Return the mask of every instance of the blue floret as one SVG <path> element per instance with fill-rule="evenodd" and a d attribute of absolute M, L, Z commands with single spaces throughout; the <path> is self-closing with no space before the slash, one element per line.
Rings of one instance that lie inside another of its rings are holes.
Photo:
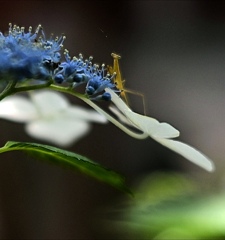
<path fill-rule="evenodd" d="M 41 25 L 39 25 L 33 34 L 31 26 L 26 34 L 24 29 L 25 28 L 10 24 L 8 34 L 0 33 L 0 77 L 4 76 L 4 79 L 8 78 L 13 79 L 17 81 L 21 81 L 27 79 L 33 79 L 44 80 L 52 78 L 52 71 L 56 68 L 59 63 L 61 59 L 61 54 L 58 52 L 61 50 L 62 44 L 65 38 L 63 37 L 53 40 L 46 40 L 44 33 L 42 29 Z"/>
<path fill-rule="evenodd" d="M 19 84 L 25 80 L 38 80 L 51 82 L 58 84 L 68 84 L 73 88 L 78 86 L 84 84 L 85 88 L 85 93 L 90 99 L 97 100 L 104 100 L 109 101 L 112 97 L 103 91 L 106 88 L 116 89 L 116 87 L 112 80 L 114 76 L 107 73 L 104 63 L 100 68 L 97 64 L 92 64 L 92 56 L 85 60 L 81 54 L 77 57 L 70 58 L 68 50 L 64 50 L 64 58 L 62 61 L 61 51 L 65 37 L 63 36 L 53 39 L 46 39 L 44 32 L 40 24 L 33 33 L 31 26 L 26 33 L 25 28 L 10 24 L 9 25 L 9 29 L 7 34 L 0 33 L 0 79 L 2 83 L 11 80 Z"/>

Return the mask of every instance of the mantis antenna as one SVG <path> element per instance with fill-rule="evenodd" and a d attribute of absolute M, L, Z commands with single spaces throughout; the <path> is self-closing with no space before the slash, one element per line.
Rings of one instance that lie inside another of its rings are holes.
<path fill-rule="evenodd" d="M 139 92 L 124 88 L 125 82 L 126 81 L 122 79 L 122 77 L 119 65 L 119 59 L 121 59 L 121 56 L 115 53 L 112 53 L 111 55 L 113 58 L 113 68 L 112 66 L 108 66 L 108 70 L 111 75 L 114 74 L 115 74 L 114 80 L 113 81 L 116 86 L 120 91 L 120 95 L 121 97 L 129 107 L 129 103 L 128 99 L 127 94 L 128 93 L 140 96 L 142 99 L 143 106 L 144 110 L 144 114 L 146 115 L 146 107 L 144 95 L 143 93 Z"/>

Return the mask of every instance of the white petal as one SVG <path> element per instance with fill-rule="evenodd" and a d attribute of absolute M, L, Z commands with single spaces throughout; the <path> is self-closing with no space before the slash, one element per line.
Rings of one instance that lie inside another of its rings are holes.
<path fill-rule="evenodd" d="M 124 112 L 125 116 L 137 127 L 141 130 L 146 133 L 150 136 L 152 137 L 165 138 L 174 138 L 179 136 L 179 131 L 167 123 L 161 123 L 156 120 L 156 119 L 141 115 L 136 113 L 129 110 Z"/>
<path fill-rule="evenodd" d="M 212 161 L 198 150 L 182 142 L 168 139 L 154 138 L 155 140 L 163 145 L 168 148 L 177 153 L 181 155 L 192 162 L 205 169 L 208 171 L 213 171 L 214 169 L 214 165 Z"/>
<path fill-rule="evenodd" d="M 159 121 L 153 118 L 152 118 L 138 114 L 132 111 L 122 100 L 119 96 L 110 89 L 107 88 L 106 91 L 110 93 L 112 98 L 113 102 L 128 119 L 130 121 L 134 124 L 134 126 L 138 128 L 151 136 L 159 137 L 164 138 L 174 138 L 179 136 L 179 131 L 167 123 L 159 123 Z"/>
<path fill-rule="evenodd" d="M 86 109 L 78 106 L 74 106 L 74 105 L 70 107 L 65 111 L 65 117 L 76 119 L 80 119 L 80 120 L 96 122 L 101 123 L 107 123 L 107 121 L 106 117 L 93 110 Z"/>
<path fill-rule="evenodd" d="M 41 140 L 45 140 L 55 144 L 59 146 L 65 147 L 69 146 L 77 141 L 88 133 L 90 129 L 90 124 L 84 121 L 76 121 L 76 119 L 72 120 L 70 120 L 61 118 L 59 119 L 43 119 L 35 121 L 26 125 L 26 130 L 29 135 L 33 137 Z"/>
<path fill-rule="evenodd" d="M 117 94 L 115 94 L 110 88 L 105 90 L 110 93 L 112 98 L 113 103 L 117 106 L 124 115 L 137 127 L 144 132 L 149 134 L 152 138 L 166 147 L 181 155 L 189 160 L 194 163 L 209 171 L 214 171 L 214 165 L 212 161 L 203 154 L 194 148 L 184 143 L 177 141 L 172 140 L 167 138 L 173 138 L 179 136 L 179 131 L 167 123 L 159 123 L 156 119 L 141 115 L 134 112 L 119 98 Z"/>
<path fill-rule="evenodd" d="M 38 114 L 34 106 L 31 101 L 30 102 L 27 98 L 20 96 L 10 96 L 0 101 L 0 118 L 5 118 L 3 119 L 11 120 L 17 122 L 28 122 L 37 118 L 38 116 Z"/>
<path fill-rule="evenodd" d="M 108 88 L 105 89 L 106 92 L 110 93 L 112 102 L 117 106 L 120 111 L 124 113 L 124 111 L 128 111 L 131 110 L 123 100 L 112 90 Z"/>
<path fill-rule="evenodd" d="M 70 104 L 69 103 L 67 99 L 64 95 L 60 93 L 55 91 L 41 90 L 34 90 L 36 91 L 32 91 L 30 94 L 31 99 L 42 116 L 50 116 L 56 114 L 60 113 L 59 112 L 64 110 L 68 108 Z"/>
<path fill-rule="evenodd" d="M 121 122 L 126 124 L 128 125 L 132 125 L 130 126 L 134 125 L 129 121 L 127 117 L 125 117 L 125 115 L 121 113 L 118 109 L 119 108 L 117 108 L 113 106 L 109 106 L 109 110 L 110 109 L 112 113 L 114 113 Z"/>
<path fill-rule="evenodd" d="M 132 122 L 144 132 L 148 133 L 150 137 L 167 138 L 174 138 L 179 136 L 179 131 L 167 123 L 159 123 L 156 119 L 145 116 L 135 113 L 131 111 L 125 111 L 125 114 L 131 122 Z"/>

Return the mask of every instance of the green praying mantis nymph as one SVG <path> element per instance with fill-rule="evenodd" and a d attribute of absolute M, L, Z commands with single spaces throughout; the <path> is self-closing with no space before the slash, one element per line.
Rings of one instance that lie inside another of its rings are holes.
<path fill-rule="evenodd" d="M 127 92 L 128 93 L 140 96 L 142 98 L 144 113 L 146 116 L 146 107 L 144 95 L 143 93 L 124 88 L 125 82 L 125 81 L 122 77 L 119 64 L 119 59 L 121 59 L 121 56 L 115 53 L 110 54 L 113 58 L 113 66 L 108 66 L 108 71 L 111 75 L 115 73 L 115 77 L 113 79 L 114 83 L 119 91 L 120 91 L 120 96 L 125 102 L 129 107 L 129 101 L 127 96 Z"/>

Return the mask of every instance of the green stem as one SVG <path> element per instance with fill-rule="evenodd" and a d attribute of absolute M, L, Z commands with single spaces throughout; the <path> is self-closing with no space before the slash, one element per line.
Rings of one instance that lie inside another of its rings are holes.
<path fill-rule="evenodd" d="M 9 80 L 6 87 L 5 88 L 0 94 L 0 101 L 5 98 L 5 97 L 16 93 L 23 92 L 27 91 L 34 90 L 42 89 L 48 87 L 52 84 L 52 81 L 45 82 L 44 84 L 32 85 L 28 86 L 16 87 L 17 81 L 11 80 Z"/>
<path fill-rule="evenodd" d="M 145 133 L 136 133 L 132 131 L 119 122 L 114 118 L 103 110 L 90 100 L 83 94 L 74 91 L 74 89 L 70 87 L 64 87 L 52 84 L 52 81 L 49 81 L 43 84 L 33 85 L 29 86 L 15 87 L 16 85 L 16 81 L 10 80 L 7 85 L 5 89 L 0 94 L 0 100 L 1 100 L 7 96 L 13 94 L 20 92 L 35 90 L 46 88 L 54 90 L 72 95 L 80 99 L 96 110 L 98 112 L 103 115 L 111 122 L 123 131 L 132 137 L 139 139 L 144 139 L 148 137 L 149 136 Z"/>
<path fill-rule="evenodd" d="M 27 91 L 36 90 L 45 88 L 49 87 L 52 83 L 52 81 L 48 81 L 48 82 L 42 84 L 27 86 L 13 88 L 13 93 L 15 93 Z"/>
<path fill-rule="evenodd" d="M 104 116 L 112 123 L 126 133 L 132 137 L 136 138 L 137 139 L 144 139 L 148 137 L 148 134 L 144 133 L 136 133 L 132 131 L 119 122 L 114 118 L 103 110 L 90 100 L 82 94 L 75 92 L 74 91 L 72 88 L 67 88 L 59 86 L 53 84 L 48 87 L 48 88 L 54 90 L 61 92 L 67 93 L 79 98 L 93 108 L 102 115 Z"/>
<path fill-rule="evenodd" d="M 16 84 L 16 81 L 12 80 L 9 80 L 6 87 L 5 88 L 0 94 L 0 101 L 6 97 L 7 96 L 11 94 L 12 94 L 14 88 Z"/>
<path fill-rule="evenodd" d="M 85 95 L 84 94 L 80 94 L 80 93 L 74 91 L 74 89 L 70 87 L 66 87 L 60 86 L 53 84 L 52 84 L 48 86 L 48 88 L 53 90 L 65 93 L 67 93 L 74 96 L 79 98 L 83 100 L 82 98 L 85 98 Z"/>

